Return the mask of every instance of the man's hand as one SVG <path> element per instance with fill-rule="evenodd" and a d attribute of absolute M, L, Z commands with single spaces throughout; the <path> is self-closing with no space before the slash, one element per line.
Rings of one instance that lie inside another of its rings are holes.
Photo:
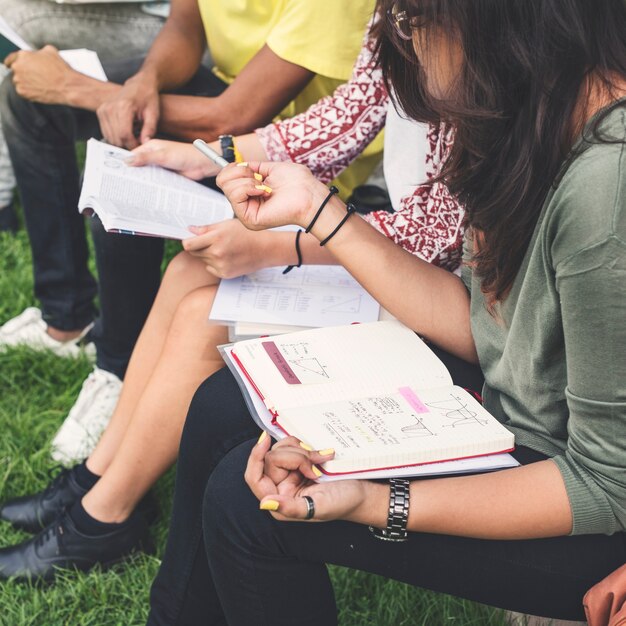
<path fill-rule="evenodd" d="M 100 124 L 102 135 L 108 143 L 128 149 L 132 149 L 154 137 L 157 130 L 160 112 L 159 92 L 156 78 L 151 74 L 141 72 L 126 81 L 121 90 L 101 104 L 96 111 Z M 140 127 L 138 139 L 135 133 L 135 124 Z"/>
<path fill-rule="evenodd" d="M 13 81 L 17 93 L 24 99 L 45 104 L 53 104 L 62 105 L 67 104 L 67 86 L 70 81 L 79 79 L 81 75 L 70 67 L 61 57 L 57 49 L 52 46 L 48 45 L 38 51 L 17 51 L 7 56 L 4 63 L 13 73 Z"/>
<path fill-rule="evenodd" d="M 233 278 L 248 274 L 271 265 L 270 253 L 272 248 L 272 236 L 276 233 L 258 233 L 248 230 L 236 218 L 208 226 L 194 227 L 189 228 L 198 236 L 183 241 L 183 247 L 190 254 L 200 259 L 205 263 L 207 271 L 220 278 Z"/>

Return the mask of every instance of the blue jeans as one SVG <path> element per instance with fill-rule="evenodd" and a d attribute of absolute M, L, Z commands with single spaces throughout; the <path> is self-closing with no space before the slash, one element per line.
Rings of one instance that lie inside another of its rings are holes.
<path fill-rule="evenodd" d="M 96 51 L 103 60 L 108 60 L 137 57 L 145 54 L 162 26 L 164 20 L 143 13 L 138 4 L 112 4 L 78 5 L 58 4 L 49 0 L 0 0 L 0 15 L 29 43 L 36 49 L 49 43 L 60 49 L 89 48 Z M 10 204 L 15 186 L 15 179 L 6 144 L 0 128 L 0 210 Z M 0 82 L 8 74 L 8 70 L 0 64 Z"/>
<path fill-rule="evenodd" d="M 278 522 L 258 507 L 258 502 L 245 483 L 243 477 L 248 455 L 260 432 L 250 418 L 236 382 L 227 369 L 221 370 L 203 383 L 193 398 L 182 435 L 170 532 L 162 564 L 152 587 L 149 626 L 331 626 L 337 623 L 335 600 L 325 564 L 331 563 L 378 574 L 416 586 L 523 613 L 565 619 L 583 619 L 582 598 L 585 591 L 626 561 L 626 535 L 592 535 L 521 541 L 493 541 L 411 532 L 409 541 L 398 545 L 375 539 L 365 526 L 344 522 L 311 524 Z M 476 389 L 476 377 L 449 368 L 455 382 L 462 386 Z M 541 460 L 545 457 L 532 450 L 520 447 L 515 453 L 523 465 Z M 446 365 L 456 364 L 444 358 Z"/>
<path fill-rule="evenodd" d="M 63 106 L 42 105 L 28 101 L 18 96 L 10 79 L 5 79 L 0 90 L 0 116 L 19 188 L 33 255 L 35 294 L 40 301 L 45 321 L 52 327 L 62 330 L 73 330 L 86 327 L 96 316 L 94 301 L 97 290 L 96 283 L 87 266 L 88 251 L 83 218 L 77 210 L 80 187 L 80 177 L 75 154 L 76 140 L 102 136 L 95 113 Z M 97 220 L 92 220 L 100 285 L 101 316 L 92 335 L 98 349 L 98 366 L 123 378 L 135 342 L 151 307 L 160 283 L 160 268 L 164 243 L 159 239 L 106 234 Z M 176 93 L 211 96 L 221 93 L 227 86 L 201 65 L 195 76 Z M 122 83 L 137 71 L 143 60 L 137 59 L 104 63 L 104 68 L 111 82 Z"/>

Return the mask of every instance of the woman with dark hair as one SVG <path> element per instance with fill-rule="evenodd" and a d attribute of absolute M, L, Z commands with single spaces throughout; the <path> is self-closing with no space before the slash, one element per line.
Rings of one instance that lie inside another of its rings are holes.
<path fill-rule="evenodd" d="M 456 138 L 439 177 L 467 210 L 466 262 L 462 280 L 409 254 L 350 214 L 339 199 L 330 200 L 310 231 L 391 312 L 438 347 L 465 361 L 479 364 L 485 376 L 484 406 L 515 434 L 521 467 L 490 474 L 425 480 L 380 482 L 349 480 L 318 484 L 309 481 L 310 465 L 328 459 L 289 438 L 273 445 L 265 434 L 255 443 L 233 380 L 222 372 L 205 382 L 194 398 L 182 442 L 172 533 L 161 571 L 153 588 L 150 624 L 336 624 L 336 609 L 325 563 L 356 568 L 503 608 L 561 619 L 581 619 L 583 592 L 626 561 L 626 228 L 626 7 L 622 0 L 421 0 L 379 1 L 378 59 L 402 109 L 414 119 L 451 126 Z M 255 163 L 225 168 L 218 180 L 243 224 L 254 230 L 292 223 L 307 227 L 329 191 L 304 168 L 290 163 Z M 198 494 L 204 492 L 202 522 L 190 531 L 203 537 L 206 554 L 173 550 L 177 525 L 199 507 Z M 188 581 L 181 605 L 169 611 L 166 581 L 177 570 Z"/>

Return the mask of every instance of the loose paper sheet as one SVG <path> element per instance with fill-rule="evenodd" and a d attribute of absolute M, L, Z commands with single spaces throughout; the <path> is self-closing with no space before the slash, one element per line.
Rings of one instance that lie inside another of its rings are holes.
<path fill-rule="evenodd" d="M 59 54 L 73 69 L 94 79 L 106 82 L 107 78 L 97 53 L 94 51 L 86 49 L 73 49 L 69 50 L 62 50 Z"/>
<path fill-rule="evenodd" d="M 339 266 L 303 266 L 283 275 L 283 268 L 270 268 L 234 279 L 221 281 L 209 319 L 225 322 L 245 322 L 306 327 L 321 327 L 343 325 L 355 322 L 367 322 L 378 320 L 380 306 L 345 269 Z"/>

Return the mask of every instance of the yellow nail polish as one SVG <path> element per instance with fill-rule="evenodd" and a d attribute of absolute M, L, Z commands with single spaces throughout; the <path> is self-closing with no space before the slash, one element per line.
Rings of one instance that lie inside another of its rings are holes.
<path fill-rule="evenodd" d="M 329 449 L 320 450 L 319 453 L 320 455 L 325 456 L 330 455 L 335 453 L 335 450 L 332 448 L 327 448 Z"/>
<path fill-rule="evenodd" d="M 272 189 L 269 186 L 265 185 L 256 185 L 255 188 L 259 190 L 262 190 L 269 194 L 270 193 L 272 193 Z"/>
<path fill-rule="evenodd" d="M 237 167 L 248 167 L 248 162 L 241 162 L 236 164 Z"/>
<path fill-rule="evenodd" d="M 300 442 L 300 447 L 307 451 L 313 451 L 313 448 L 303 442 Z"/>
<path fill-rule="evenodd" d="M 260 505 L 260 509 L 262 510 L 271 511 L 277 511 L 279 507 L 279 502 L 278 502 L 274 500 L 265 500 L 267 501 L 261 503 Z"/>
<path fill-rule="evenodd" d="M 314 473 L 317 477 L 321 477 L 323 474 L 315 465 L 311 467 Z"/>
<path fill-rule="evenodd" d="M 257 445 L 264 441 L 267 436 L 267 435 L 266 431 L 263 431 L 260 436 L 257 442 Z"/>
<path fill-rule="evenodd" d="M 258 173 L 254 173 L 254 178 L 258 181 L 262 182 L 263 180 L 263 179 L 262 175 Z"/>

